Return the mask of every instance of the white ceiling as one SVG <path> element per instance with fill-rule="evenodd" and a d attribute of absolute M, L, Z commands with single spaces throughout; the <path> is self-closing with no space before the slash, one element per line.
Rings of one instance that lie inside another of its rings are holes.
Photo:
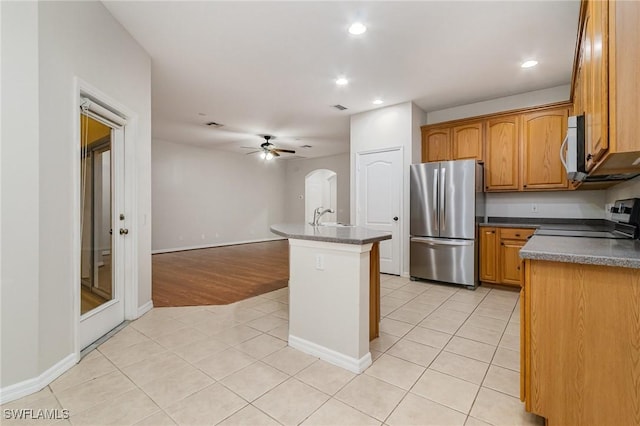
<path fill-rule="evenodd" d="M 105 1 L 105 6 L 152 57 L 152 87 L 153 137 L 181 143 L 245 152 L 240 146 L 259 146 L 260 134 L 276 135 L 276 145 L 295 149 L 300 156 L 311 157 L 347 152 L 349 148 L 349 114 L 412 100 L 425 111 L 430 111 L 565 84 L 570 81 L 578 18 L 579 0 L 568 1 L 314 2 L 229 2 Z M 356 19 L 366 24 L 369 30 L 361 36 L 350 35 L 346 30 Z M 538 59 L 539 66 L 522 70 L 519 63 L 530 58 Z M 336 87 L 334 80 L 342 74 L 351 80 L 347 87 Z M 208 121 L 223 123 L 224 127 L 216 129 L 205 126 Z M 349 109 L 341 112 L 330 106 L 341 103 Z M 376 96 L 385 100 L 382 106 L 371 105 Z M 313 145 L 311 149 L 299 148 L 304 144 Z"/>

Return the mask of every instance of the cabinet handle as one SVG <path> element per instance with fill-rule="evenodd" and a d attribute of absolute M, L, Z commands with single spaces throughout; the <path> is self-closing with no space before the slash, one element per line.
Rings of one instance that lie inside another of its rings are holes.
<path fill-rule="evenodd" d="M 495 234 L 496 232 L 497 231 L 493 230 L 489 232 L 492 234 Z"/>
<path fill-rule="evenodd" d="M 520 234 L 518 233 L 515 234 L 516 237 L 520 237 Z"/>
<path fill-rule="evenodd" d="M 592 159 L 593 157 L 594 156 L 590 153 L 589 153 L 586 158 L 587 160 L 588 161 Z"/>
<path fill-rule="evenodd" d="M 501 245 L 504 246 L 505 245 L 504 242 L 501 242 Z"/>
<path fill-rule="evenodd" d="M 525 188 L 528 186 L 525 184 L 522 186 Z"/>
<path fill-rule="evenodd" d="M 517 270 L 520 270 L 520 266 L 519 267 L 518 265 Z"/>

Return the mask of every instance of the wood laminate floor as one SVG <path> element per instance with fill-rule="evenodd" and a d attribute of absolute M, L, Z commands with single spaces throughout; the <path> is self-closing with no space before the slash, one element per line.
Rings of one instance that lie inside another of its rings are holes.
<path fill-rule="evenodd" d="M 152 298 L 155 307 L 227 304 L 272 291 L 287 286 L 289 277 L 289 256 L 287 239 L 272 242 L 256 243 L 159 254 L 152 255 Z"/>

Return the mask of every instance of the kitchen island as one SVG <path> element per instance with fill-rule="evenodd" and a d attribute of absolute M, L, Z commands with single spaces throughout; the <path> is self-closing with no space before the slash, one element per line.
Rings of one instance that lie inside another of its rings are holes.
<path fill-rule="evenodd" d="M 599 425 L 639 425 L 640 419 L 640 241 L 534 235 L 519 252 L 524 261 L 524 281 L 521 295 L 521 398 L 525 403 L 526 410 L 546 418 L 548 425 L 588 424 Z"/>
<path fill-rule="evenodd" d="M 357 373 L 364 371 L 372 363 L 369 349 L 369 341 L 377 336 L 379 319 L 379 242 L 392 238 L 390 233 L 353 226 L 313 226 L 305 224 L 279 224 L 271 226 L 272 233 L 288 238 L 290 247 L 289 310 L 289 345 L 333 364 Z"/>

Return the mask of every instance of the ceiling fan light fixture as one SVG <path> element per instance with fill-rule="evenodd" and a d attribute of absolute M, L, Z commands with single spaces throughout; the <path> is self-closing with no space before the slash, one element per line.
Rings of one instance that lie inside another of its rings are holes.
<path fill-rule="evenodd" d="M 266 152 L 265 159 L 268 161 L 273 159 L 274 157 L 274 155 L 270 152 L 268 152 L 267 154 Z"/>
<path fill-rule="evenodd" d="M 265 158 L 266 160 L 266 155 L 268 155 L 264 152 L 263 152 L 261 153 L 260 154 L 260 158 L 264 160 Z"/>
<path fill-rule="evenodd" d="M 355 35 L 360 35 L 364 33 L 367 29 L 365 25 L 360 22 L 354 22 L 349 28 L 348 30 L 350 34 Z"/>
<path fill-rule="evenodd" d="M 349 81 L 348 80 L 346 77 L 340 77 L 335 80 L 336 85 L 340 86 L 344 86 L 348 84 Z"/>
<path fill-rule="evenodd" d="M 524 62 L 521 65 L 522 68 L 530 68 L 536 66 L 538 63 L 538 61 L 534 60 L 528 60 Z"/>

